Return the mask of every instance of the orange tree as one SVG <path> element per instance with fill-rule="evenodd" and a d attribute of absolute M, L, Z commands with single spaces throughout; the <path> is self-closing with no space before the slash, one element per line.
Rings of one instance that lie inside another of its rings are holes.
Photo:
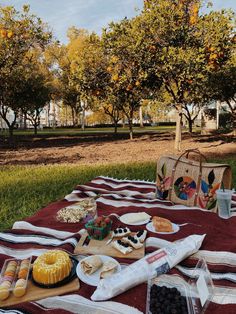
<path fill-rule="evenodd" d="M 44 108 L 46 104 L 50 101 L 53 88 L 53 77 L 49 70 L 47 65 L 42 57 L 41 50 L 37 49 L 28 52 L 27 56 L 22 66 L 21 74 L 21 78 L 16 89 L 14 89 L 15 99 L 14 103 L 16 107 L 20 109 L 21 112 L 27 120 L 29 120 L 34 127 L 34 132 L 36 136 L 37 132 L 37 129 L 40 124 L 40 115 Z"/>
<path fill-rule="evenodd" d="M 21 74 L 27 54 L 31 49 L 37 46 L 43 48 L 51 40 L 51 34 L 48 30 L 45 24 L 42 23 L 41 19 L 29 13 L 29 6 L 24 6 L 22 12 L 18 12 L 12 7 L 6 7 L 0 6 L 0 78 L 1 82 L 0 89 L 0 115 L 5 121 L 8 126 L 10 136 L 12 136 L 14 127 L 19 109 L 19 108 L 15 100 L 19 91 Z M 9 112 L 11 109 L 13 113 L 13 120 L 9 120 Z"/>
<path fill-rule="evenodd" d="M 177 124 L 175 145 L 176 149 L 180 149 L 181 137 L 181 126 L 182 114 L 186 115 L 191 131 L 192 118 L 188 108 L 196 104 L 199 105 L 207 102 L 209 96 L 206 92 L 206 87 L 209 73 L 217 71 L 226 63 L 230 56 L 231 52 L 231 44 L 230 40 L 233 31 L 234 25 L 232 17 L 232 12 L 225 11 L 204 13 L 200 9 L 202 4 L 200 0 L 146 0 L 144 3 L 144 8 L 141 14 L 137 19 L 137 25 L 136 33 L 139 38 L 138 44 L 135 48 L 136 55 L 147 77 L 151 76 L 154 80 L 162 82 L 162 89 L 167 93 L 172 105 L 176 110 L 177 114 Z M 159 84 L 157 90 L 154 85 L 153 93 L 160 93 Z"/>
<path fill-rule="evenodd" d="M 235 42 L 236 37 L 232 37 L 232 41 L 234 45 L 234 53 L 229 61 L 220 71 L 214 72 L 209 75 L 209 82 L 207 91 L 212 99 L 218 101 L 224 102 L 228 107 L 228 109 L 232 116 L 234 132 L 236 132 L 236 44 L 236 40 Z"/>
<path fill-rule="evenodd" d="M 118 110 L 122 111 L 128 120 L 129 127 L 130 139 L 133 139 L 133 122 L 134 114 L 139 108 L 143 99 L 147 97 L 149 91 L 147 88 L 148 85 L 147 78 L 141 66 L 136 54 L 136 47 L 139 40 L 136 33 L 136 19 L 125 19 L 118 23 L 111 23 L 108 28 L 104 30 L 102 37 L 102 42 L 105 55 L 107 59 L 107 67 L 106 72 L 108 75 L 108 79 L 104 93 L 105 97 L 108 95 L 112 95 L 115 100 L 114 104 Z"/>
<path fill-rule="evenodd" d="M 49 67 L 51 71 L 54 76 L 54 90 L 53 95 L 54 99 L 62 100 L 64 107 L 69 108 L 71 112 L 72 122 L 74 127 L 77 127 L 79 123 L 79 115 L 82 110 L 80 101 L 81 93 L 76 84 L 73 72 L 72 71 L 73 57 L 70 52 L 70 47 L 73 41 L 69 29 L 68 34 L 69 41 L 68 45 L 62 45 L 58 42 L 54 42 L 49 46 L 47 48 L 45 52 L 45 57 Z"/>
<path fill-rule="evenodd" d="M 71 66 L 71 72 L 77 89 L 80 93 L 80 100 L 82 112 L 82 126 L 84 125 L 85 115 L 85 110 L 91 109 L 92 110 L 96 110 L 97 104 L 97 98 L 99 99 L 101 95 L 101 92 L 105 84 L 106 84 L 104 56 L 102 51 L 101 44 L 99 36 L 94 33 L 90 33 L 84 30 L 79 30 L 73 27 L 72 32 L 73 39 L 68 47 L 69 55 L 72 61 Z"/>

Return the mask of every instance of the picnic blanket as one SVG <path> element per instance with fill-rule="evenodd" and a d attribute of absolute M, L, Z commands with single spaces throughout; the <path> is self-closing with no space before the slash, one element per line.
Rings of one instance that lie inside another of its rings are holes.
<path fill-rule="evenodd" d="M 168 274 L 161 276 L 167 282 L 177 282 L 189 279 L 193 274 L 193 269 L 200 257 L 204 257 L 211 272 L 215 287 L 214 297 L 208 308 L 207 313 L 226 314 L 236 313 L 236 216 L 229 219 L 221 219 L 214 213 L 194 207 L 186 207 L 182 205 L 175 205 L 168 201 L 159 200 L 155 198 L 155 183 L 145 181 L 119 180 L 100 176 L 86 184 L 77 186 L 65 199 L 52 203 L 24 221 L 16 222 L 10 230 L 0 233 L 0 267 L 2 267 L 5 259 L 11 257 L 23 258 L 33 255 L 34 259 L 48 249 L 62 249 L 72 254 L 83 232 L 84 224 L 80 223 L 73 224 L 63 223 L 56 219 L 57 211 L 80 199 L 90 196 L 97 196 L 98 215 L 105 215 L 116 213 L 120 215 L 129 212 L 140 212 L 144 211 L 152 215 L 158 215 L 168 219 L 177 224 L 184 224 L 176 234 L 162 235 L 148 232 L 148 238 L 146 242 L 146 253 L 165 246 L 170 242 L 180 239 L 192 234 L 207 234 L 200 251 L 182 262 Z M 146 306 L 146 293 L 147 287 L 146 283 L 139 285 L 107 302 L 92 302 L 90 298 L 96 288 L 82 283 L 78 292 L 68 295 L 53 297 L 33 302 L 25 302 L 9 308 L 0 308 L 0 313 L 105 313 L 144 313 Z M 113 218 L 114 227 L 122 226 L 121 222 L 117 219 Z M 120 259 L 121 264 L 129 264 L 134 260 Z M 130 226 L 131 231 L 137 231 L 137 226 Z M 146 226 L 138 226 L 138 230 L 144 229 Z M 236 203 L 236 194 L 232 198 Z"/>

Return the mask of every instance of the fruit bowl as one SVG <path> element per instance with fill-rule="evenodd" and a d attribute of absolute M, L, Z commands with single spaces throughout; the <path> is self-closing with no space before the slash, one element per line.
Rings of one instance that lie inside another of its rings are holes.
<path fill-rule="evenodd" d="M 109 233 L 111 229 L 112 224 L 112 220 L 108 217 L 102 216 L 101 217 L 97 217 L 96 219 L 91 220 L 87 223 L 86 223 L 85 227 L 87 230 L 90 239 L 103 240 Z"/>

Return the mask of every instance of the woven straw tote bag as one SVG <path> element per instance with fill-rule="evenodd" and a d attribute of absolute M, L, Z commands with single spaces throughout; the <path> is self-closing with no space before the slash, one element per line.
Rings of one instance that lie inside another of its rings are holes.
<path fill-rule="evenodd" d="M 178 204 L 182 204 L 188 206 L 195 206 L 212 211 L 217 212 L 216 190 L 220 188 L 221 184 L 227 189 L 231 189 L 232 173 L 230 166 L 226 164 L 208 163 L 205 156 L 197 149 L 193 149 L 191 150 L 186 150 L 181 156 L 164 156 L 160 158 L 157 164 L 157 178 L 156 182 L 157 188 L 157 198 L 166 199 L 174 202 Z M 190 154 L 194 154 L 198 156 L 198 162 L 189 158 Z"/>

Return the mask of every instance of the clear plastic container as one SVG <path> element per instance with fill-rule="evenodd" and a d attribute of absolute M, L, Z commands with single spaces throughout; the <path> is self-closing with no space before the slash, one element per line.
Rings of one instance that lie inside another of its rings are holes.
<path fill-rule="evenodd" d="M 23 296 L 26 292 L 27 287 L 28 283 L 29 275 L 31 267 L 31 261 L 32 257 L 21 260 L 13 258 L 5 260 L 4 264 L 1 271 L 0 280 L 0 300 L 2 301 L 8 298 L 12 292 L 14 296 L 19 297 Z"/>
<path fill-rule="evenodd" d="M 182 297 L 186 298 L 187 308 L 187 314 L 199 314 L 204 313 L 211 300 L 213 296 L 214 291 L 212 280 L 205 261 L 201 259 L 196 266 L 191 275 L 192 278 L 188 281 L 186 281 L 182 278 L 176 275 L 162 275 L 154 278 L 148 281 L 147 297 L 146 306 L 146 314 L 153 314 L 150 309 L 151 300 L 151 296 L 150 294 L 152 285 L 156 285 L 160 287 L 175 288 L 179 291 Z"/>

